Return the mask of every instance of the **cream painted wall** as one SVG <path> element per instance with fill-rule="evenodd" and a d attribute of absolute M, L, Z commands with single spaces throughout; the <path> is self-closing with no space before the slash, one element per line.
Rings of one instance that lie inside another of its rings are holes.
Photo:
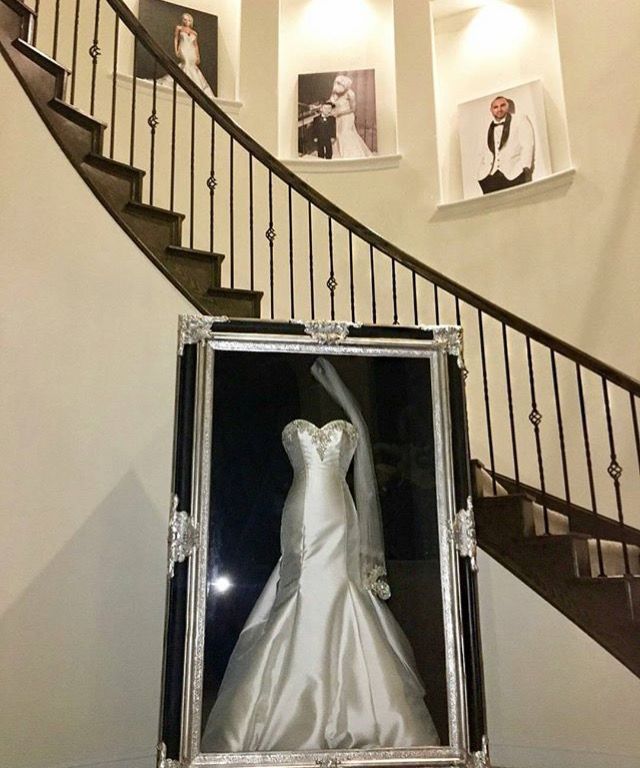
<path fill-rule="evenodd" d="M 0 419 L 3 427 L 0 534 L 4 542 L 0 594 L 0 728 L 3 735 L 1 763 L 16 768 L 50 768 L 120 760 L 123 767 L 149 766 L 156 741 L 163 617 L 166 525 L 169 509 L 177 316 L 193 308 L 160 274 L 106 213 L 61 153 L 3 60 L 0 64 L 1 91 L 12 106 L 0 124 L 3 153 L 0 194 L 3 225 L 1 301 Z"/>
<path fill-rule="evenodd" d="M 571 167 L 565 116 L 565 108 L 553 0 L 514 0 L 508 5 L 492 4 L 482 8 L 441 18 L 433 18 L 434 85 L 441 195 L 443 202 L 462 199 L 461 166 L 457 108 L 460 103 L 538 79 L 542 81 L 545 100 L 545 110 L 551 155 L 551 171 L 557 172 Z M 491 119 L 487 108 L 486 125 Z"/>
<path fill-rule="evenodd" d="M 6 757 L 15 768 L 101 764 L 120 757 L 127 766 L 150 765 L 155 740 L 163 598 L 164 541 L 168 506 L 176 315 L 190 306 L 135 249 L 74 174 L 2 62 L 0 83 L 13 108 L 0 123 L 0 140 L 13 151 L 4 154 L 0 191 L 4 225 L 2 305 L 2 401 L 4 433 L 2 495 L 10 514 L 2 518 L 5 549 L 0 633 L 2 690 L 14 692 L 10 702 L 3 696 L 0 722 L 12 738 Z M 594 0 L 556 0 L 557 24 L 572 153 L 579 174 L 567 191 L 458 218 L 434 218 L 439 192 L 432 90 L 429 14 L 424 0 L 399 0 L 395 4 L 398 134 L 403 160 L 398 170 L 308 177 L 312 183 L 391 240 L 460 281 L 629 372 L 637 371 L 635 335 L 617 330 L 637 325 L 638 186 L 631 158 L 638 156 L 640 111 L 636 94 L 640 63 L 634 32 L 640 25 L 640 6 L 623 2 L 602 6 Z M 634 678 L 551 609 L 496 567 L 482 563 L 482 609 L 492 739 L 513 768 L 567 768 L 585 743 L 590 750 L 619 756 L 615 767 L 640 764 L 638 745 L 629 737 L 625 712 L 638 696 Z M 278 147 L 278 0 L 243 2 L 240 77 L 241 123 L 267 147 Z M 616 119 L 616 154 L 598 137 L 611 134 L 611 104 L 625 105 L 624 120 Z M 606 681 L 613 681 L 606 719 L 592 709 L 591 700 L 609 691 Z M 525 660 L 540 657 L 541 648 L 554 659 L 524 677 Z M 584 687 L 574 696 L 569 682 L 559 690 L 558 667 Z M 528 616 L 546 638 L 520 629 Z M 625 725 L 625 737 L 611 729 L 614 721 Z M 529 711 L 534 713 L 536 728 L 527 728 Z"/>
<path fill-rule="evenodd" d="M 284 42 L 279 47 L 278 93 L 279 97 L 278 123 L 279 131 L 279 156 L 287 158 L 297 158 L 297 79 L 299 74 L 344 70 L 375 69 L 378 154 L 394 154 L 397 148 L 396 131 L 395 53 L 393 35 L 393 0 L 370 0 L 366 3 L 356 0 L 281 0 L 279 11 L 279 39 Z"/>

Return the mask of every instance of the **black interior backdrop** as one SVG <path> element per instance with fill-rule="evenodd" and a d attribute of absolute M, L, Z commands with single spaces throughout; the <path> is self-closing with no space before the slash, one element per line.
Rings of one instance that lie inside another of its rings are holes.
<path fill-rule="evenodd" d="M 319 426 L 335 418 L 345 418 L 342 411 L 309 372 L 316 355 L 290 353 L 215 352 L 213 434 L 209 542 L 209 583 L 222 574 L 229 577 L 234 585 L 224 595 L 209 589 L 206 620 L 203 705 L 203 727 L 239 633 L 280 555 L 280 518 L 293 473 L 280 439 L 283 427 L 294 418 L 305 418 Z M 448 727 L 442 606 L 435 483 L 434 443 L 429 361 L 425 359 L 336 355 L 329 358 L 359 403 L 371 433 L 383 518 L 387 564 L 392 595 L 389 606 L 411 643 L 426 690 L 426 700 L 443 744 L 448 743 Z"/>
<path fill-rule="evenodd" d="M 213 91 L 217 96 L 218 64 L 218 16 L 201 11 L 195 10 L 185 5 L 180 5 L 160 0 L 139 0 L 138 19 L 170 57 L 175 60 L 174 39 L 176 26 L 181 24 L 182 13 L 190 13 L 194 20 L 193 26 L 198 35 L 198 42 L 201 60 L 200 69 Z M 166 74 L 164 70 L 154 67 L 154 59 L 140 44 L 137 48 L 135 71 L 137 77 L 148 79 L 160 78 Z"/>

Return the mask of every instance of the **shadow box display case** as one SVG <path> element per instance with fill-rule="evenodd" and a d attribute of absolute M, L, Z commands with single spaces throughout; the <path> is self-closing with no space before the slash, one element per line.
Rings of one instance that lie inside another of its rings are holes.
<path fill-rule="evenodd" d="M 328 322 L 277 322 L 184 316 L 179 330 L 173 496 L 169 529 L 167 607 L 158 764 L 162 768 L 201 766 L 321 766 L 326 768 L 408 765 L 479 768 L 488 764 L 476 592 L 475 544 L 466 428 L 461 330 L 457 327 L 403 328 Z"/>

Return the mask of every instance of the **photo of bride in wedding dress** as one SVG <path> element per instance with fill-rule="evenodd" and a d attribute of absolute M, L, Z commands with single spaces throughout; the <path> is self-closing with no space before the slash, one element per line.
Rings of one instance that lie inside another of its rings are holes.
<path fill-rule="evenodd" d="M 369 157 L 377 152 L 376 100 L 375 95 L 375 70 L 369 69 L 344 72 L 333 72 L 298 75 L 298 155 L 303 156 L 313 156 L 318 152 L 313 133 L 313 120 L 321 113 L 322 104 L 332 104 L 331 116 L 335 118 L 336 132 L 332 155 L 333 159 L 352 159 Z"/>
<path fill-rule="evenodd" d="M 160 0 L 140 0 L 139 13 L 140 21 L 161 45 L 172 59 L 176 60 L 179 67 L 208 97 L 215 98 L 217 86 L 217 17 L 211 14 L 197 11 Z M 142 46 L 138 46 L 136 61 L 136 76 L 149 80 L 155 79 L 159 86 L 173 88 L 173 78 L 156 67 Z"/>
<path fill-rule="evenodd" d="M 441 739 L 431 711 L 438 674 L 420 669 L 410 640 L 387 603 L 392 596 L 387 576 L 383 523 L 370 435 L 359 402 L 328 359 L 320 357 L 306 369 L 316 383 L 316 394 L 330 403 L 337 418 L 316 417 L 315 423 L 299 416 L 279 425 L 279 452 L 273 432 L 260 450 L 266 475 L 277 476 L 286 460 L 294 474 L 280 509 L 279 536 L 280 555 L 228 653 L 228 662 L 219 667 L 217 693 L 210 711 L 205 710 L 201 747 L 203 752 L 251 752 L 295 750 L 403 748 L 439 745 Z M 220 475 L 234 480 L 230 493 L 237 501 L 221 501 L 218 522 L 239 502 L 247 509 L 253 505 L 246 495 L 245 469 L 230 455 Z M 239 579 L 220 555 L 220 540 L 210 541 L 210 555 L 217 573 L 208 580 L 215 585 L 224 571 L 240 597 L 256 580 L 248 574 Z M 269 404 L 269 423 L 279 424 L 278 402 L 291 399 L 282 383 L 273 397 L 266 394 L 267 368 L 261 374 L 263 396 Z M 230 602 L 231 587 L 209 618 L 220 633 L 226 610 L 236 623 L 239 609 Z M 267 507 L 262 497 L 261 526 L 275 517 L 277 501 Z M 220 652 L 227 639 L 218 634 L 209 636 L 210 646 Z M 246 461 L 256 479 L 256 461 L 245 452 Z M 251 526 L 262 543 L 270 535 Z M 252 428 L 257 441 L 260 427 L 257 422 Z M 438 707 L 440 732 L 444 707 Z M 346 481 L 351 471 L 353 492 Z M 250 412 L 257 411 L 241 396 Z"/>
<path fill-rule="evenodd" d="M 193 26 L 193 16 L 188 13 L 183 13 L 181 19 L 181 23 L 176 26 L 174 34 L 174 52 L 179 62 L 179 66 L 186 75 L 197 84 L 208 97 L 213 98 L 214 94 L 200 68 L 201 59 L 197 33 Z"/>

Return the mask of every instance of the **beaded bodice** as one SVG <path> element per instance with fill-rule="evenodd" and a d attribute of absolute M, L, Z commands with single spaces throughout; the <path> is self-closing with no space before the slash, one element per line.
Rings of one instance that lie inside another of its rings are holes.
<path fill-rule="evenodd" d="M 331 421 L 320 428 L 305 419 L 296 419 L 285 426 L 282 435 L 282 441 L 295 472 L 308 468 L 313 465 L 338 466 L 345 475 L 351 461 L 357 444 L 358 435 L 356 429 L 350 422 L 340 419 Z"/>

